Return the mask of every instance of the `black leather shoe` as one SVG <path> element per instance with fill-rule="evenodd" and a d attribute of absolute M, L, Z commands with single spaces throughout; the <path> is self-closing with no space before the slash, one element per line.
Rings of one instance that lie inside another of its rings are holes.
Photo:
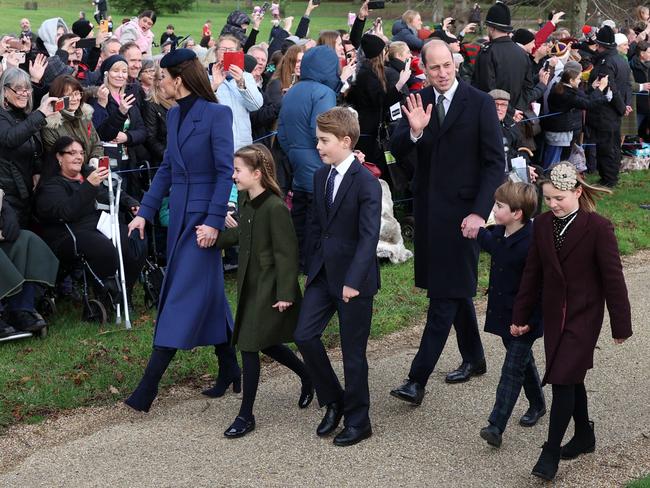
<path fill-rule="evenodd" d="M 412 404 L 419 406 L 422 402 L 426 390 L 418 383 L 409 379 L 407 379 L 405 383 L 396 389 L 391 390 L 390 394 L 395 397 Z"/>
<path fill-rule="evenodd" d="M 496 426 L 489 424 L 488 426 L 481 429 L 480 434 L 481 438 L 487 441 L 488 444 L 496 448 L 500 447 L 502 443 L 502 434 Z"/>
<path fill-rule="evenodd" d="M 317 435 L 321 437 L 326 436 L 334 431 L 338 426 L 343 416 L 343 404 L 335 402 L 328 405 L 326 412 L 322 420 L 317 429 Z"/>
<path fill-rule="evenodd" d="M 486 363 L 484 358 L 478 362 L 473 364 L 468 362 L 463 361 L 457 369 L 447 374 L 445 381 L 448 383 L 459 383 L 468 381 L 473 376 L 478 376 L 486 373 Z"/>
<path fill-rule="evenodd" d="M 540 418 L 546 414 L 546 410 L 543 406 L 540 410 L 534 407 L 530 407 L 520 419 L 519 422 L 520 425 L 526 427 L 533 427 L 537 423 Z"/>
<path fill-rule="evenodd" d="M 314 397 L 314 390 L 313 386 L 310 382 L 309 384 L 303 384 L 301 391 L 301 393 L 299 398 L 298 405 L 300 409 L 304 409 L 308 407 L 312 401 Z"/>
<path fill-rule="evenodd" d="M 550 448 L 546 442 L 543 446 L 542 452 L 531 474 L 548 481 L 552 480 L 555 476 L 557 472 L 560 458 L 560 448 Z"/>
<path fill-rule="evenodd" d="M 7 323 L 17 330 L 27 332 L 37 332 L 44 328 L 47 324 L 43 318 L 39 313 L 30 311 L 6 311 L 4 314 L 4 318 Z"/>
<path fill-rule="evenodd" d="M 576 434 L 565 446 L 561 447 L 561 459 L 567 460 L 575 458 L 582 454 L 593 453 L 595 449 L 596 442 L 594 428 L 594 424 L 591 420 L 589 423 L 589 431 L 584 433 L 581 435 Z"/>
<path fill-rule="evenodd" d="M 350 426 L 345 428 L 334 438 L 333 443 L 334 445 L 342 447 L 356 444 L 372 436 L 372 432 L 371 425 L 369 424 L 365 427 L 359 428 Z"/>
<path fill-rule="evenodd" d="M 238 415 L 235 420 L 228 429 L 224 432 L 224 436 L 228 438 L 239 438 L 244 436 L 255 429 L 255 421 L 254 417 L 248 420 Z"/>

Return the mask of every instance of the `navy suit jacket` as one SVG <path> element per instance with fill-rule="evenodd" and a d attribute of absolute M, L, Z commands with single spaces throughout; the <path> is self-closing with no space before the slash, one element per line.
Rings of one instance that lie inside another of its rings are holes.
<path fill-rule="evenodd" d="M 376 250 L 380 234 L 382 191 L 378 180 L 355 159 L 343 178 L 337 192 L 332 206 L 328 212 L 325 197 L 325 188 L 330 166 L 321 168 L 315 172 L 312 211 L 312 217 L 309 225 L 307 263 L 307 288 L 324 266 L 330 293 L 341 298 L 343 286 L 348 286 L 359 291 L 361 296 L 374 296 L 380 287 L 380 274 Z"/>

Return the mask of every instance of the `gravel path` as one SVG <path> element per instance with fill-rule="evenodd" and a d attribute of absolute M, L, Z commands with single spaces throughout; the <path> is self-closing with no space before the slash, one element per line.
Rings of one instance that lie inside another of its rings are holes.
<path fill-rule="evenodd" d="M 423 330 L 421 324 L 370 344 L 371 417 L 375 436 L 355 447 L 337 448 L 314 433 L 322 413 L 315 405 L 304 411 L 298 410 L 299 381 L 275 364 L 265 367 L 256 405 L 257 431 L 242 439 L 226 440 L 221 434 L 237 413 L 239 398 L 231 393 L 222 399 L 206 400 L 195 390 L 177 386 L 156 402 L 150 414 L 137 414 L 120 404 L 109 407 L 77 410 L 35 426 L 16 426 L 0 439 L 0 487 L 119 487 L 380 486 L 544 487 L 529 474 L 546 435 L 548 415 L 534 429 L 521 428 L 516 422 L 527 406 L 521 401 L 517 406 L 500 450 L 491 449 L 477 436 L 491 409 L 504 351 L 498 337 L 483 335 L 488 361 L 488 374 L 462 385 L 445 385 L 444 373 L 456 367 L 459 360 L 453 336 L 429 384 L 424 404 L 416 409 L 387 395 L 405 376 Z M 650 251 L 626 259 L 625 268 L 633 309 L 634 337 L 624 345 L 614 347 L 606 323 L 595 358 L 596 369 L 587 375 L 591 417 L 595 422 L 598 444 L 596 453 L 560 465 L 556 486 L 614 487 L 650 471 L 650 354 L 650 319 Z M 541 370 L 544 357 L 539 343 L 535 350 Z M 341 363 L 334 365 L 341 374 Z"/>

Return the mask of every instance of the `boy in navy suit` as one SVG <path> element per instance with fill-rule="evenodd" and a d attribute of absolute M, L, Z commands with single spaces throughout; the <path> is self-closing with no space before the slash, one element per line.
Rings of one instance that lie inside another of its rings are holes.
<path fill-rule="evenodd" d="M 379 237 L 381 214 L 381 187 L 376 178 L 359 163 L 352 152 L 360 133 L 357 117 L 347 108 L 333 108 L 317 117 L 317 149 L 325 166 L 314 173 L 313 213 L 308 229 L 307 278 L 304 297 L 295 334 L 295 340 L 313 380 L 320 406 L 327 406 L 327 411 L 317 430 L 317 436 L 325 436 L 333 432 L 344 416 L 344 429 L 333 439 L 336 446 L 353 445 L 371 436 L 372 432 L 369 416 L 368 368 L 366 350 L 372 319 L 373 298 L 380 286 L 380 276 L 376 250 Z M 333 369 L 321 340 L 321 335 L 335 312 L 338 314 L 345 380 L 345 390 L 341 385 Z"/>
<path fill-rule="evenodd" d="M 546 413 L 544 396 L 531 348 L 535 340 L 542 336 L 541 310 L 539 306 L 529 321 L 530 329 L 523 334 L 515 336 L 511 329 L 513 304 L 518 290 L 532 239 L 532 217 L 537 205 L 537 193 L 534 186 L 526 183 L 508 181 L 496 189 L 495 196 L 494 214 L 497 225 L 490 230 L 481 227 L 477 239 L 480 247 L 491 255 L 491 263 L 485 331 L 501 336 L 506 353 L 496 394 L 496 400 L 489 418 L 489 425 L 480 431 L 480 435 L 489 445 L 499 448 L 502 442 L 502 436 L 523 386 L 530 407 L 519 421 L 521 426 L 532 427 Z"/>

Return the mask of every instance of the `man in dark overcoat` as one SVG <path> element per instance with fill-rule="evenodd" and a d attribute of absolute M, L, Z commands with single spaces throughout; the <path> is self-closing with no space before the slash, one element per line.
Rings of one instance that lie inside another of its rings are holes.
<path fill-rule="evenodd" d="M 415 285 L 427 291 L 430 300 L 427 321 L 418 352 L 413 361 L 408 380 L 390 394 L 413 404 L 421 404 L 425 386 L 445 345 L 452 323 L 456 328 L 458 344 L 463 360 L 461 367 L 447 376 L 448 383 L 466 381 L 473 375 L 483 374 L 487 370 L 472 299 L 476 292 L 479 248 L 474 239 L 492 209 L 494 191 L 504 178 L 505 159 L 500 128 L 493 99 L 488 95 L 455 78 L 454 60 L 447 44 L 439 40 L 432 40 L 424 46 L 421 54 L 430 86 L 408 99 L 404 117 L 390 139 L 395 157 L 404 157 L 415 145 L 417 158 L 413 189 L 415 222 Z"/>

